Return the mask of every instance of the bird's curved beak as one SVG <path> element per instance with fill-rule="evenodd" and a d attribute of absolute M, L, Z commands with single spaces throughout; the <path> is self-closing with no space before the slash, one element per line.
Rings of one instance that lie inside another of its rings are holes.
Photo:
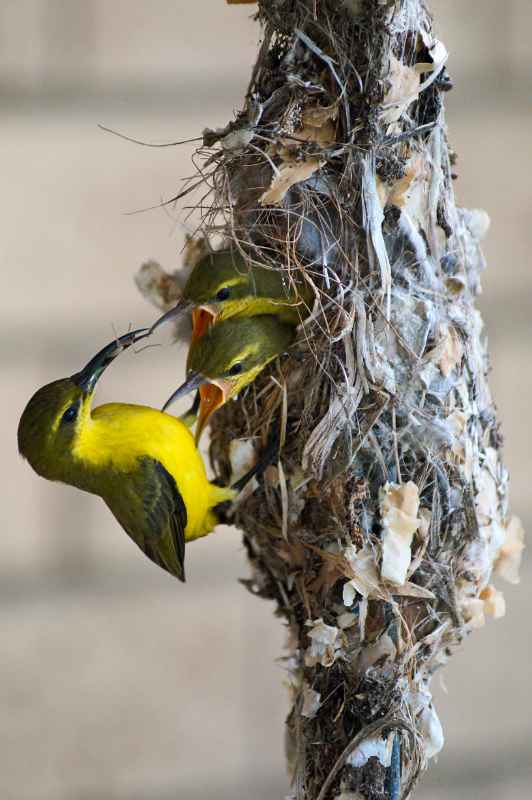
<path fill-rule="evenodd" d="M 195 432 L 195 439 L 196 445 L 198 444 L 205 426 L 212 414 L 226 402 L 231 394 L 232 384 L 229 380 L 217 379 L 202 384 L 199 388 L 200 398 L 200 404 Z"/>
<path fill-rule="evenodd" d="M 217 315 L 216 309 L 211 306 L 205 305 L 193 309 L 192 314 L 192 326 L 193 324 L 191 343 L 202 337 L 215 320 Z"/>
<path fill-rule="evenodd" d="M 150 328 L 147 335 L 151 335 L 162 325 L 168 322 L 177 320 L 181 316 L 189 311 L 192 306 L 192 302 L 184 297 L 181 297 L 173 308 L 172 308 L 156 320 Z"/>
<path fill-rule="evenodd" d="M 212 380 L 197 372 L 193 372 L 188 375 L 187 380 L 171 395 L 162 407 L 162 411 L 166 411 L 175 401 L 199 389 L 200 403 L 195 434 L 196 445 L 211 415 L 228 400 L 231 394 L 232 384 L 229 380 L 217 379 Z"/>
<path fill-rule="evenodd" d="M 199 372 L 190 372 L 186 381 L 180 386 L 174 392 L 163 405 L 162 411 L 166 411 L 170 405 L 172 405 L 176 400 L 187 395 L 201 387 L 208 379 Z"/>
<path fill-rule="evenodd" d="M 87 363 L 83 369 L 72 376 L 74 383 L 80 387 L 85 394 L 92 394 L 96 384 L 104 371 L 118 355 L 135 343 L 149 335 L 149 329 L 143 328 L 128 333 L 115 339 L 101 350 Z"/>

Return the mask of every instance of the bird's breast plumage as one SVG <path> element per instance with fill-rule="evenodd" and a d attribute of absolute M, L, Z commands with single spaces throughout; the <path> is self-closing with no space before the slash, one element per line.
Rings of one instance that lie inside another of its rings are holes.
<path fill-rule="evenodd" d="M 109 505 L 120 503 L 120 497 L 115 499 L 106 495 L 108 484 L 114 493 L 119 491 L 120 482 L 116 480 L 117 474 L 127 481 L 127 475 L 135 473 L 144 459 L 149 458 L 159 462 L 173 478 L 187 508 L 186 539 L 192 539 L 207 533 L 206 527 L 212 527 L 212 517 L 208 510 L 218 501 L 216 488 L 209 483 L 201 456 L 187 427 L 177 418 L 149 407 L 124 404 L 106 404 L 95 409 L 83 427 L 79 430 L 73 450 L 73 457 L 86 467 L 92 468 L 101 486 L 101 491 L 96 486 L 96 492 L 102 496 Z"/>

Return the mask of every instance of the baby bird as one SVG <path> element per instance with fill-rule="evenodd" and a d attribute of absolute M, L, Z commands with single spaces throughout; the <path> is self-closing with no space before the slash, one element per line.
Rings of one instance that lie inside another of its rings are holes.
<path fill-rule="evenodd" d="M 294 270 L 290 273 L 285 269 L 274 269 L 248 263 L 239 251 L 226 249 L 205 255 L 194 267 L 183 289 L 182 296 L 177 304 L 157 320 L 150 328 L 151 334 L 163 323 L 177 318 L 192 309 L 193 321 L 192 341 L 202 335 L 210 324 L 234 317 L 247 317 L 261 315 L 274 315 L 282 322 L 296 326 L 310 314 L 314 295 L 310 285 Z"/>
<path fill-rule="evenodd" d="M 193 341 L 189 350 L 187 362 L 187 379 L 171 396 L 162 407 L 164 411 L 177 399 L 199 389 L 200 395 L 199 413 L 196 428 L 197 443 L 210 416 L 229 399 L 235 396 L 247 385 L 253 381 L 269 362 L 289 348 L 295 337 L 295 327 L 271 315 L 253 316 L 254 317 L 231 318 L 210 326 L 205 334 Z"/>

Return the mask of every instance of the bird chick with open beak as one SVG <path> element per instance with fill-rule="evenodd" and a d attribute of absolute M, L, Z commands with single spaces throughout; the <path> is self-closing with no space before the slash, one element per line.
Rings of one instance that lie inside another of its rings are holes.
<path fill-rule="evenodd" d="M 230 318 L 263 315 L 273 315 L 283 322 L 295 326 L 307 317 L 311 310 L 314 296 L 311 286 L 294 270 L 289 273 L 286 269 L 269 268 L 248 262 L 239 251 L 227 249 L 207 254 L 193 268 L 183 289 L 182 296 L 175 306 L 159 318 L 150 328 L 151 334 L 164 323 L 176 320 L 191 310 L 193 323 L 192 341 L 202 336 L 210 325 Z"/>
<path fill-rule="evenodd" d="M 200 395 L 199 413 L 196 428 L 197 443 L 211 415 L 226 402 L 237 395 L 244 387 L 251 383 L 270 361 L 287 350 L 295 339 L 295 326 L 280 321 L 273 314 L 249 317 L 231 318 L 210 326 L 204 334 L 191 343 L 187 361 L 187 379 L 170 397 L 163 406 L 164 411 L 179 398 L 199 389 Z"/>

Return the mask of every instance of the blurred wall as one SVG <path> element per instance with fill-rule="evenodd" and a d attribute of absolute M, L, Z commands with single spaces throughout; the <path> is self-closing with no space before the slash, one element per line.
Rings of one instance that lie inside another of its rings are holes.
<path fill-rule="evenodd" d="M 0 551 L 0 797 L 10 800 L 272 799 L 287 794 L 282 751 L 282 725 L 286 709 L 281 662 L 284 631 L 271 606 L 253 599 L 236 581 L 247 573 L 239 533 L 225 529 L 188 549 L 188 586 L 181 586 L 139 554 L 97 498 L 38 479 L 16 455 L 15 430 L 22 407 L 38 385 L 79 368 L 116 331 L 151 320 L 155 314 L 139 296 L 131 278 L 142 260 L 153 256 L 169 268 L 178 265 L 185 231 L 195 227 L 173 208 L 128 215 L 172 195 L 191 170 L 192 146 L 156 149 L 138 147 L 98 130 L 98 122 L 147 141 L 171 141 L 198 135 L 205 126 L 223 125 L 239 106 L 256 50 L 258 30 L 250 18 L 253 6 L 228 7 L 220 0 L 151 0 L 5 0 L 0 7 L 1 219 L 0 255 L 3 281 L 0 349 L 3 397 L 1 471 L 3 494 Z M 494 222 L 485 246 L 488 262 L 482 302 L 491 342 L 492 384 L 506 436 L 506 458 L 512 474 L 513 506 L 527 524 L 532 516 L 528 472 L 531 439 L 528 412 L 530 395 L 530 163 L 532 56 L 529 39 L 532 8 L 528 0 L 438 0 L 432 4 L 442 36 L 451 53 L 450 71 L 457 84 L 447 103 L 451 139 L 459 155 L 457 194 L 463 205 L 486 207 Z M 530 639 L 527 633 L 531 569 L 525 561 L 521 586 L 505 588 L 508 615 L 468 640 L 442 675 L 448 693 L 435 687 L 438 706 L 448 743 L 417 795 L 420 800 L 475 797 L 516 799 L 527 796 L 531 755 Z M 164 348 L 124 356 L 107 374 L 97 398 L 160 404 L 183 373 L 182 359 Z"/>

